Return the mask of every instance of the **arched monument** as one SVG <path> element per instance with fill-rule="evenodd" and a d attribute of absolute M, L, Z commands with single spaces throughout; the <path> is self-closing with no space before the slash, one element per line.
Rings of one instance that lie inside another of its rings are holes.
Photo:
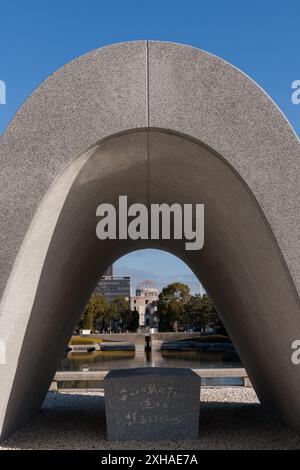
<path fill-rule="evenodd" d="M 114 260 L 134 249 L 150 247 L 168 250 L 183 259 L 199 277 L 212 298 L 237 349 L 261 401 L 291 427 L 300 432 L 300 367 L 291 362 L 292 344 L 300 334 L 300 225 L 299 214 L 300 192 L 300 145 L 294 131 L 273 101 L 248 77 L 231 65 L 212 55 L 188 46 L 152 41 L 140 41 L 114 45 L 96 50 L 69 63 L 48 78 L 26 101 L 9 124 L 0 142 L 0 243 L 1 249 L 0 270 L 0 341 L 5 344 L 6 358 L 0 365 L 0 431 L 2 440 L 24 424 L 39 410 L 74 326 L 97 281 Z M 95 234 L 97 204 L 104 202 L 117 203 L 118 196 L 126 194 L 130 203 L 205 203 L 205 245 L 201 251 L 186 251 L 182 240 L 98 240 Z"/>

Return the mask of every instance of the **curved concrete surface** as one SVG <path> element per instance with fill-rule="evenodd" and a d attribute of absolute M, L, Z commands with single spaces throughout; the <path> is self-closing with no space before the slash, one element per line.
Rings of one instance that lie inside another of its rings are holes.
<path fill-rule="evenodd" d="M 1 439 L 7 436 L 31 418 L 39 408 L 76 321 L 99 277 L 111 262 L 129 251 L 150 246 L 167 250 L 182 258 L 201 279 L 212 297 L 241 357 L 260 399 L 294 429 L 300 431 L 300 367 L 291 363 L 291 345 L 300 330 L 299 294 L 300 288 L 299 242 L 300 145 L 292 129 L 276 106 L 254 82 L 229 64 L 200 50 L 175 44 L 154 42 L 135 42 L 120 44 L 97 50 L 68 64 L 43 83 L 21 108 L 2 137 L 0 145 L 1 179 L 1 211 L 0 339 L 6 343 L 6 365 L 0 365 L 0 417 Z M 183 241 L 99 241 L 95 235 L 95 208 L 102 202 L 116 202 L 121 194 L 127 194 L 130 202 L 205 203 L 205 246 L 200 252 L 185 251 Z"/>

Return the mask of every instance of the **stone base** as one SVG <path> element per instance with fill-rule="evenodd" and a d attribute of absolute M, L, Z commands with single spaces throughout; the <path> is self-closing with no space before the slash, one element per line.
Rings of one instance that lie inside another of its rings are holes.
<path fill-rule="evenodd" d="M 112 441 L 139 440 L 186 439 L 197 439 L 199 434 L 199 418 L 201 378 L 189 369 L 159 368 L 138 368 L 134 369 L 114 370 L 109 372 L 104 381 L 106 415 L 107 425 L 107 440 Z"/>

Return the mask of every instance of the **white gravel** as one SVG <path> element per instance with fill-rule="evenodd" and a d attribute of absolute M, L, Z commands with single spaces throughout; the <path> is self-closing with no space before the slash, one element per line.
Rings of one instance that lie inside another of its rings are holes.
<path fill-rule="evenodd" d="M 200 436 L 198 440 L 148 442 L 144 441 L 134 441 L 119 443 L 110 443 L 106 442 L 104 400 L 102 392 L 77 393 L 48 393 L 41 412 L 32 422 L 12 436 L 0 446 L 0 450 L 11 449 L 107 449 L 111 450 L 124 449 L 169 449 L 173 450 L 188 449 L 300 449 L 300 438 L 281 423 L 272 417 L 268 416 L 259 403 L 253 388 L 235 387 L 215 388 L 203 388 L 201 394 Z"/>

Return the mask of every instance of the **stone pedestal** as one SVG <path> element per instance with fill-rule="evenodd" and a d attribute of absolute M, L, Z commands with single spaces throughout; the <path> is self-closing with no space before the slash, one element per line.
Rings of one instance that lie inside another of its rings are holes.
<path fill-rule="evenodd" d="M 199 431 L 199 416 L 201 379 L 191 369 L 159 368 L 138 368 L 134 369 L 114 370 L 109 372 L 104 381 L 106 415 L 107 425 L 107 439 L 111 441 L 140 440 L 187 439 L 197 439 Z"/>

